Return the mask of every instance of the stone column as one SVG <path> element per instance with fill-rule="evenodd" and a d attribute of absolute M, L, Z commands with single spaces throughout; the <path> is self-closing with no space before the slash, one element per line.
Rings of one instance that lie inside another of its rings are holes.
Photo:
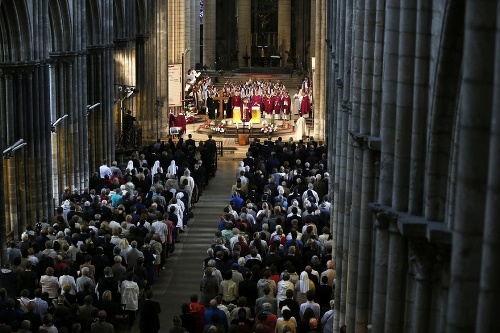
<path fill-rule="evenodd" d="M 191 50 L 184 55 L 184 68 L 183 79 L 187 76 L 187 71 L 192 65 L 192 58 L 193 54 L 192 45 L 192 36 L 191 38 L 192 30 L 191 24 L 192 22 L 192 14 L 191 10 L 192 0 L 184 0 L 184 13 L 183 12 L 185 26 L 184 31 L 184 41 L 185 49 Z M 177 37 L 181 37 L 178 34 Z"/>
<path fill-rule="evenodd" d="M 500 114 L 498 111 L 500 107 L 500 47 L 500 32 L 497 27 L 496 39 L 495 66 L 494 65 L 495 84 L 492 90 L 494 98 L 493 103 L 492 110 L 498 110 L 492 113 L 489 161 L 490 166 L 489 170 L 485 217 L 483 252 L 482 257 L 481 275 L 478 305 L 478 318 L 476 322 L 476 332 L 495 331 L 500 331 L 500 322 L 497 318 L 498 314 L 494 309 L 497 304 L 500 293 L 500 269 L 490 269 L 496 266 L 500 261 L 500 230 L 497 219 L 500 213 L 500 205 L 498 205 L 498 199 L 500 196 L 500 177 L 496 170 L 496 166 L 500 165 L 500 156 L 498 153 L 500 145 Z M 497 18 L 499 14 L 500 7 L 497 7 Z"/>
<path fill-rule="evenodd" d="M 216 54 L 216 0 L 205 0 L 204 3 L 203 41 L 203 65 L 215 70 Z"/>
<path fill-rule="evenodd" d="M 309 21 L 310 27 L 309 29 L 310 33 L 310 39 L 305 38 L 304 43 L 304 47 L 306 50 L 305 54 L 309 57 L 316 54 L 316 45 L 317 13 L 316 8 L 317 10 L 317 0 L 311 0 L 310 5 L 310 23 Z M 302 63 L 305 67 L 306 62 L 308 65 L 310 62 L 306 59 L 302 59 Z M 337 7 L 334 7 L 335 11 L 337 10 Z M 303 24 L 307 24 L 305 21 Z M 338 6 L 338 4 L 335 5 Z"/>
<path fill-rule="evenodd" d="M 412 131 L 413 85 L 414 79 L 416 32 L 416 14 L 417 12 L 416 3 L 408 2 L 401 2 L 399 25 L 399 42 L 398 51 L 399 57 L 397 74 L 398 78 L 397 86 L 396 115 L 394 146 L 394 157 L 393 204 L 393 208 L 399 211 L 408 211 L 410 168 L 410 157 L 412 142 L 411 143 Z"/>
<path fill-rule="evenodd" d="M 458 109 L 460 134 L 457 144 L 460 148 L 457 169 L 457 184 L 454 210 L 453 241 L 446 333 L 479 332 L 478 328 L 485 328 L 484 324 L 479 322 L 479 299 L 481 278 L 487 279 L 490 270 L 499 269 L 489 266 L 488 252 L 482 257 L 482 247 L 485 235 L 485 225 L 488 194 L 492 195 L 489 205 L 498 205 L 498 199 L 495 194 L 487 191 L 492 185 L 488 178 L 489 172 L 494 173 L 493 158 L 489 164 L 485 161 L 485 157 L 491 156 L 491 135 L 497 136 L 498 125 L 494 128 L 495 132 L 490 134 L 493 114 L 498 113 L 493 107 L 495 78 L 493 68 L 499 62 L 495 56 L 498 1 L 467 1 L 465 8 L 465 28 L 463 52 L 463 71 L 461 79 L 460 104 Z M 488 321 L 498 322 L 498 318 L 489 318 Z M 494 332 L 493 327 L 486 327 L 487 331 Z M 494 297 L 499 294 L 492 294 L 487 290 L 488 294 Z M 497 315 L 493 309 L 492 317 Z M 483 278 L 481 272 L 487 272 Z M 495 216 L 488 215 L 489 220 Z M 480 113 L 474 112 L 481 109 Z"/>
<path fill-rule="evenodd" d="M 321 43 L 321 52 L 319 56 L 320 64 L 320 87 L 319 113 L 318 115 L 319 119 L 319 126 L 318 130 L 315 130 L 315 136 L 316 140 L 324 140 L 325 136 L 326 109 L 326 78 L 325 74 L 326 72 L 325 68 L 327 64 L 326 60 L 327 54 L 326 40 L 327 38 L 326 29 L 323 28 L 321 31 L 321 35 L 320 39 Z M 322 25 L 326 27 L 328 23 L 326 14 L 327 8 L 327 0 L 321 0 L 321 21 Z M 350 14 L 354 10 L 352 9 L 352 4 L 349 10 Z"/>
<path fill-rule="evenodd" d="M 355 327 L 355 332 L 366 333 L 369 320 L 370 286 L 372 252 L 373 228 L 373 217 L 368 208 L 368 204 L 374 200 L 374 194 L 375 170 L 376 166 L 375 163 L 374 152 L 365 147 L 363 150 L 363 168 L 362 172 L 363 176 L 361 194 L 361 201 L 360 205 L 361 209 L 360 215 L 359 236 L 359 241 L 358 264 L 357 275 Z"/>
<path fill-rule="evenodd" d="M 392 194 L 394 171 L 394 152 L 395 136 L 396 116 L 397 86 L 398 73 L 397 69 L 399 56 L 398 50 L 399 38 L 399 0 L 387 0 L 385 14 L 385 28 L 383 48 L 383 60 L 384 64 L 391 64 L 391 66 L 383 66 L 382 100 L 381 125 L 381 156 L 379 196 L 379 202 L 385 205 L 391 205 L 392 201 Z"/>
<path fill-rule="evenodd" d="M 238 0 L 238 5 L 237 9 L 238 13 L 237 21 L 238 31 L 238 63 L 240 67 L 245 67 L 245 61 L 243 58 L 247 49 L 250 55 L 252 42 L 251 29 L 251 0 Z"/>
<path fill-rule="evenodd" d="M 0 161 L 0 224 L 0 261 L 3 265 L 3 263 L 7 262 L 6 251 L 6 232 L 7 228 L 6 217 L 6 196 L 7 192 L 5 191 L 4 166 L 4 158 L 1 158 Z M 0 98 L 6 98 L 2 93 L 6 91 L 5 86 L 5 77 L 3 72 L 0 68 Z M 0 121 L 3 125 L 4 121 L 3 116 L 5 113 L 4 103 L 0 103 Z M 0 138 L 4 138 L 3 127 L 4 126 L 0 126 Z"/>
<path fill-rule="evenodd" d="M 402 310 L 404 307 L 403 281 L 406 276 L 403 272 L 403 266 L 405 255 L 404 241 L 398 229 L 396 217 L 391 216 L 389 223 L 389 242 L 388 265 L 387 294 L 386 302 L 385 325 L 385 332 L 401 332 L 403 327 L 402 324 Z"/>
<path fill-rule="evenodd" d="M 430 317 L 432 286 L 433 263 L 435 255 L 432 247 L 433 246 L 425 242 L 420 242 L 412 241 L 410 244 L 409 262 L 414 273 L 415 283 L 415 292 L 412 319 L 412 333 L 424 333 L 429 332 L 430 326 Z"/>
<path fill-rule="evenodd" d="M 282 67 L 286 66 L 288 54 L 284 52 L 290 51 L 291 33 L 291 0 L 280 0 L 278 7 L 278 41 L 279 53 L 282 57 L 281 61 Z"/>
<path fill-rule="evenodd" d="M 7 232 L 11 231 L 16 223 L 12 221 L 18 221 L 17 208 L 17 201 L 15 197 L 16 191 L 17 190 L 15 186 L 17 179 L 16 179 L 14 163 L 16 159 L 12 158 L 4 161 L 4 177 L 5 187 L 2 189 L 6 196 L 6 203 L 5 207 L 6 211 L 6 218 L 7 222 L 6 229 Z M 5 96 L 2 97 L 5 98 L 5 118 L 2 119 L 5 124 L 6 133 L 4 135 L 7 144 L 10 145 L 14 143 L 19 138 L 15 138 L 14 127 L 14 115 L 15 105 L 14 86 L 15 72 L 10 68 L 9 70 L 4 70 L 5 76 Z"/>
<path fill-rule="evenodd" d="M 321 49 L 321 38 L 322 34 L 321 29 L 324 29 L 324 25 L 322 19 L 321 6 L 322 8 L 322 0 L 315 0 L 315 8 L 311 8 L 311 12 L 315 12 L 315 26 L 312 27 L 311 31 L 315 31 L 314 39 L 311 39 L 311 44 L 314 44 L 314 53 L 310 53 L 310 57 L 314 56 L 315 60 L 315 67 L 313 71 L 312 66 L 311 59 L 304 59 L 306 63 L 311 63 L 310 67 L 313 74 L 313 94 L 312 98 L 314 114 L 314 120 L 313 122 L 315 139 L 319 139 L 317 137 L 319 133 L 320 123 L 320 98 L 322 81 L 321 83 L 322 60 Z"/>
<path fill-rule="evenodd" d="M 376 229 L 375 242 L 374 278 L 373 285 L 377 287 L 373 289 L 372 312 L 372 333 L 382 333 L 387 331 L 384 329 L 385 323 L 386 302 L 387 292 L 388 262 L 389 242 L 389 234 L 388 230 L 390 218 L 387 213 L 382 212 L 376 214 L 376 221 L 375 225 Z"/>

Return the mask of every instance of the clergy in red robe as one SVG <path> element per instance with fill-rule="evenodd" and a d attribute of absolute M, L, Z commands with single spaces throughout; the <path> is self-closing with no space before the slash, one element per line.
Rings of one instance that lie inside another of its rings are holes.
<path fill-rule="evenodd" d="M 234 94 L 231 98 L 231 108 L 234 113 L 234 107 L 239 107 L 241 112 L 243 106 L 243 102 L 239 90 L 235 90 Z M 229 115 L 228 116 L 229 118 Z"/>
<path fill-rule="evenodd" d="M 291 118 L 289 118 L 291 107 L 291 98 L 288 93 L 289 92 L 285 90 L 284 95 L 282 99 L 282 107 L 283 115 L 285 120 L 289 120 Z"/>
<path fill-rule="evenodd" d="M 186 131 L 186 120 L 183 109 L 180 113 L 176 118 L 176 122 L 175 120 L 176 126 L 176 127 L 180 127 L 179 135 L 183 135 Z"/>
<path fill-rule="evenodd" d="M 272 116 L 273 109 L 274 105 L 272 98 L 269 94 L 265 94 L 267 95 L 264 98 L 264 109 L 266 116 L 266 118 L 270 119 Z"/>
<path fill-rule="evenodd" d="M 253 96 L 252 94 L 251 100 L 252 106 L 258 106 L 260 109 L 262 105 L 262 96 L 257 92 L 259 91 L 255 90 Z"/>
<path fill-rule="evenodd" d="M 243 105 L 241 109 L 241 118 L 242 122 L 249 122 L 251 118 L 251 110 L 252 104 L 246 96 L 243 100 Z"/>
<path fill-rule="evenodd" d="M 302 114 L 304 118 L 307 118 L 309 116 L 309 112 L 311 107 L 309 97 L 303 90 L 302 95 L 302 99 L 300 109 L 300 114 Z"/>
<path fill-rule="evenodd" d="M 282 102 L 281 101 L 281 97 L 275 92 L 272 97 L 273 105 L 273 115 L 274 115 L 276 119 L 280 119 Z"/>
<path fill-rule="evenodd" d="M 168 118 L 169 123 L 169 127 L 175 127 L 176 119 L 176 117 L 174 113 L 173 114 L 173 110 L 170 110 L 170 112 Z"/>

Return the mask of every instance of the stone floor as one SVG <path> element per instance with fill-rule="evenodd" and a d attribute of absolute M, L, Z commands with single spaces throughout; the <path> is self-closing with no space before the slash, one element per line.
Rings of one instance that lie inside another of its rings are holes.
<path fill-rule="evenodd" d="M 166 269 L 162 271 L 158 283 L 153 287 L 155 300 L 160 302 L 162 311 L 160 316 L 161 332 L 166 332 L 172 325 L 172 317 L 181 313 L 181 305 L 188 302 L 192 293 L 199 293 L 199 285 L 202 274 L 202 265 L 208 248 L 216 230 L 218 222 L 222 214 L 223 207 L 229 202 L 231 186 L 234 182 L 235 169 L 239 161 L 239 155 L 244 153 L 247 147 L 240 150 L 234 154 L 227 154 L 218 160 L 218 169 L 215 177 L 210 182 L 194 209 L 194 217 L 190 220 L 188 230 L 180 235 L 180 243 L 176 244 L 175 252 L 167 261 Z M 139 332 L 138 323 L 132 328 L 131 332 Z"/>

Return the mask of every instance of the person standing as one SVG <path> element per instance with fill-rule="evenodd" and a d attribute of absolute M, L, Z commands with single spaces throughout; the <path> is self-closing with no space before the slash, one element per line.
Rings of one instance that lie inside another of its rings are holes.
<path fill-rule="evenodd" d="M 176 123 L 176 126 L 181 128 L 180 133 L 179 131 L 179 136 L 181 136 L 185 133 L 186 133 L 187 128 L 186 125 L 186 118 L 184 112 L 184 110 L 181 110 L 179 114 L 176 118 L 175 125 Z"/>
<path fill-rule="evenodd" d="M 293 97 L 294 99 L 293 115 L 296 116 L 300 113 L 300 108 L 302 100 L 302 96 L 300 88 L 301 87 L 297 88 L 296 92 Z"/>
<path fill-rule="evenodd" d="M 125 304 L 125 309 L 129 317 L 129 326 L 132 327 L 134 323 L 135 319 L 135 314 L 138 309 L 139 287 L 137 283 L 133 281 L 134 279 L 134 272 L 132 271 L 127 274 L 127 278 L 122 282 L 121 287 L 121 304 Z"/>
<path fill-rule="evenodd" d="M 102 179 L 106 178 L 104 177 L 106 176 L 110 177 L 112 176 L 112 172 L 110 168 L 107 165 L 107 161 L 105 160 L 103 160 L 103 164 L 99 167 L 100 177 Z"/>
<path fill-rule="evenodd" d="M 159 314 L 161 311 L 160 303 L 152 300 L 153 296 L 153 290 L 148 290 L 145 295 L 146 299 L 143 304 L 141 308 L 141 312 L 139 324 L 139 328 L 141 333 L 152 332 L 158 332 L 160 329 L 160 325 Z"/>
<path fill-rule="evenodd" d="M 106 311 L 102 310 L 97 313 L 97 321 L 91 324 L 91 328 L 90 332 L 92 333 L 96 332 L 103 333 L 114 333 L 115 331 L 114 327 L 110 323 L 106 322 L 106 318 L 107 316 Z"/>
<path fill-rule="evenodd" d="M 306 122 L 304 116 L 301 114 L 299 114 L 299 117 L 295 125 L 295 130 L 294 139 L 297 140 L 302 140 L 304 135 L 306 135 L 307 131 L 306 126 Z"/>
<path fill-rule="evenodd" d="M 308 118 L 309 116 L 310 111 L 311 107 L 310 100 L 308 94 L 304 91 L 302 91 L 302 99 L 300 107 L 300 113 L 304 118 Z"/>
<path fill-rule="evenodd" d="M 282 105 L 283 121 L 284 121 L 283 125 L 284 127 L 284 123 L 290 120 L 291 106 L 291 98 L 286 89 L 282 98 Z M 288 123 L 288 127 L 289 129 L 289 125 Z"/>
<path fill-rule="evenodd" d="M 231 98 L 231 108 L 232 112 L 230 116 L 228 113 L 227 118 L 232 118 L 233 113 L 235 108 L 237 107 L 239 108 L 239 112 L 241 113 L 243 108 L 243 102 L 240 94 L 240 90 L 238 89 L 237 88 L 234 92 L 234 94 Z"/>
<path fill-rule="evenodd" d="M 132 114 L 132 110 L 128 110 L 123 118 L 123 135 L 122 133 L 123 141 L 123 147 L 127 147 L 135 143 L 134 137 L 133 133 L 134 123 L 136 119 Z"/>

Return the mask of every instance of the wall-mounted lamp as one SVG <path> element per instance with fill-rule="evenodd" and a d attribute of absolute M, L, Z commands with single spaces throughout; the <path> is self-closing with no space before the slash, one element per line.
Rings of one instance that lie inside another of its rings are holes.
<path fill-rule="evenodd" d="M 62 121 L 68 117 L 68 115 L 66 114 L 62 116 L 55 121 L 56 122 L 51 123 L 51 132 L 55 133 L 56 131 L 56 126 Z"/>
<path fill-rule="evenodd" d="M 28 144 L 26 143 L 25 143 L 23 139 L 21 139 L 17 141 L 12 145 L 3 150 L 3 156 L 5 159 L 9 159 L 12 157 L 12 153 Z"/>

